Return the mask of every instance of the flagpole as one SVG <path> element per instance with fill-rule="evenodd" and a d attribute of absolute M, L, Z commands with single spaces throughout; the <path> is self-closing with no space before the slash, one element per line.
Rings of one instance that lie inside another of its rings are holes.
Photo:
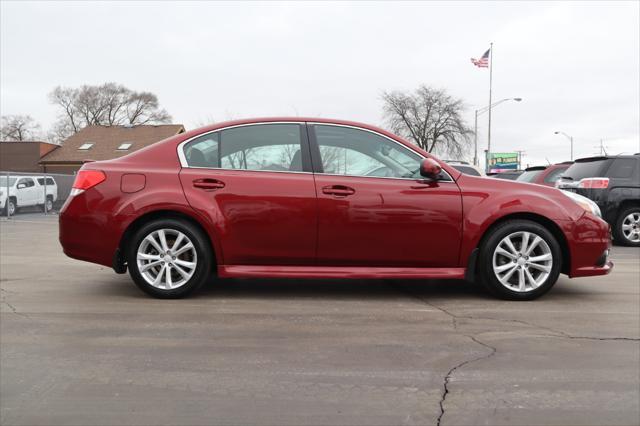
<path fill-rule="evenodd" d="M 490 171 L 489 170 L 489 165 L 491 149 L 491 113 L 492 107 L 491 109 L 492 101 L 492 79 L 493 59 L 492 61 L 493 55 L 493 44 L 491 41 L 490 45 L 489 68 L 490 75 L 489 84 L 489 89 L 488 124 L 488 141 L 486 159 L 486 172 Z"/>

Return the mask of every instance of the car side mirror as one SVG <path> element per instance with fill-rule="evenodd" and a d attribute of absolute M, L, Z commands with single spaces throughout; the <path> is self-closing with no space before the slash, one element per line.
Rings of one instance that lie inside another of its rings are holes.
<path fill-rule="evenodd" d="M 420 175 L 427 178 L 433 179 L 437 179 L 440 174 L 442 170 L 441 166 L 434 160 L 430 158 L 426 158 L 421 161 L 420 167 Z"/>
<path fill-rule="evenodd" d="M 21 183 L 17 185 L 17 189 L 21 189 L 26 188 L 27 185 L 25 183 Z"/>

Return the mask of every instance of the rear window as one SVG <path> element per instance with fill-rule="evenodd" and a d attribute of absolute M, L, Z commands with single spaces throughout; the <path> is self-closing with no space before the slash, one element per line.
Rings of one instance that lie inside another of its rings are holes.
<path fill-rule="evenodd" d="M 570 166 L 562 175 L 564 177 L 568 177 L 576 181 L 584 178 L 593 177 L 602 177 L 605 169 L 605 166 L 609 163 L 610 159 L 603 159 L 599 160 L 590 161 L 582 162 L 577 162 Z"/>
<path fill-rule="evenodd" d="M 567 169 L 569 167 L 564 167 L 566 168 L 557 168 L 548 173 L 546 177 L 544 178 L 544 182 L 549 183 L 555 183 L 560 177 Z"/>
<path fill-rule="evenodd" d="M 516 181 L 529 182 L 533 182 L 535 179 L 543 170 L 533 170 L 529 171 L 526 171 L 517 177 Z"/>
<path fill-rule="evenodd" d="M 476 176 L 481 176 L 481 174 L 474 168 L 469 166 L 461 165 L 452 165 L 452 167 L 465 174 Z"/>

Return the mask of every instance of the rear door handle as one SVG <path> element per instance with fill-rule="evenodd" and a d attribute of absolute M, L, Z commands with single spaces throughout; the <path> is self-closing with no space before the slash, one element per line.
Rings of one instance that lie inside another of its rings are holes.
<path fill-rule="evenodd" d="M 223 188 L 225 187 L 225 183 L 219 180 L 215 179 L 205 178 L 200 179 L 193 180 L 193 187 L 201 189 L 211 191 Z"/>
<path fill-rule="evenodd" d="M 331 186 L 326 186 L 321 189 L 323 193 L 328 195 L 332 195 L 340 197 L 345 197 L 353 194 L 356 192 L 353 188 L 341 185 L 335 185 Z"/>

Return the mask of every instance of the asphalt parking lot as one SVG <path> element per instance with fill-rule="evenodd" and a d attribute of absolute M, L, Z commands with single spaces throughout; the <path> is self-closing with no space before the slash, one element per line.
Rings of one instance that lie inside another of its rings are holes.
<path fill-rule="evenodd" d="M 56 216 L 22 215 L 1 223 L 0 421 L 2 425 L 68 424 L 73 425 L 149 424 L 364 425 L 430 424 L 453 425 L 583 425 L 640 424 L 640 249 L 613 247 L 614 270 L 609 276 L 571 280 L 563 276 L 551 293 L 538 301 L 521 303 L 496 300 L 462 282 L 228 280 L 208 286 L 195 297 L 183 300 L 154 300 L 142 294 L 129 279 L 106 268 L 65 258 L 57 241 Z"/>

